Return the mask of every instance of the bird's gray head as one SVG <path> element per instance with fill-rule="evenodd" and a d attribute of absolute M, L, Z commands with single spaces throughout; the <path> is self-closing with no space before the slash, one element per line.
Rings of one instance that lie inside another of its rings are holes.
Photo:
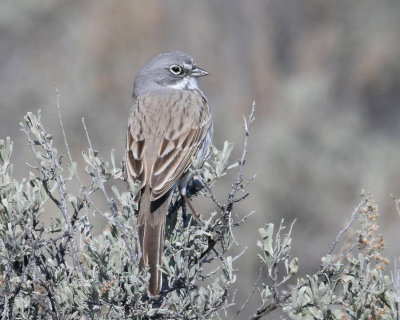
<path fill-rule="evenodd" d="M 182 52 L 176 51 L 174 52 L 170 52 L 162 53 L 156 56 L 145 65 L 140 71 L 135 79 L 133 96 L 136 96 L 141 93 L 163 89 L 170 89 L 185 90 L 198 89 L 197 84 L 197 78 L 210 74 L 203 69 L 198 67 L 191 56 Z"/>

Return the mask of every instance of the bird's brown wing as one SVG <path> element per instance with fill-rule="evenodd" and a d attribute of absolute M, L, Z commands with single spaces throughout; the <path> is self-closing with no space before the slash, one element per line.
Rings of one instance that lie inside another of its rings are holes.
<path fill-rule="evenodd" d="M 128 181 L 132 183 L 140 181 L 139 189 L 142 189 L 146 185 L 147 177 L 147 170 L 145 158 L 145 136 L 143 128 L 143 114 L 137 112 L 137 107 L 135 104 L 131 113 L 130 120 L 128 126 L 126 142 L 126 172 Z M 140 191 L 138 195 L 140 195 Z"/>
<path fill-rule="evenodd" d="M 187 171 L 191 164 L 191 158 L 196 156 L 199 151 L 210 128 L 212 121 L 207 102 L 200 93 L 192 94 L 190 95 L 186 94 L 182 94 L 182 103 L 180 107 L 186 109 L 182 112 L 176 113 L 175 116 L 181 118 L 174 120 L 179 122 L 179 125 L 172 126 L 167 129 L 158 150 L 157 155 L 151 169 L 150 180 L 150 184 L 152 192 L 151 196 L 152 200 L 156 200 L 168 192 L 176 181 Z"/>
<path fill-rule="evenodd" d="M 198 91 L 179 92 L 166 99 L 162 96 L 158 98 L 153 97 L 153 104 L 149 103 L 148 99 L 143 98 L 136 101 L 131 114 L 127 132 L 126 147 L 127 156 L 126 163 L 127 178 L 132 182 L 140 181 L 140 189 L 149 184 L 152 191 L 151 198 L 155 200 L 163 196 L 188 169 L 191 163 L 191 158 L 196 156 L 212 124 L 211 116 L 206 99 Z M 158 110 L 153 106 L 158 105 Z"/>

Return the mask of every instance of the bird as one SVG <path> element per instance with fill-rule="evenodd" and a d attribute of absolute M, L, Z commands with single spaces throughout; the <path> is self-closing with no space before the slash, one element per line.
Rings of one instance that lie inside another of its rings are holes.
<path fill-rule="evenodd" d="M 138 204 L 137 221 L 139 242 L 141 250 L 141 256 L 139 264 L 140 270 L 144 270 L 148 265 L 150 276 L 148 290 L 152 296 L 158 295 L 162 287 L 162 273 L 157 266 L 162 264 L 166 218 L 173 193 L 177 187 L 187 202 L 186 189 L 193 177 L 193 173 L 189 170 L 192 164 L 192 157 L 202 165 L 208 156 L 213 130 L 213 121 L 207 98 L 198 86 L 198 78 L 208 75 L 209 73 L 197 65 L 192 57 L 184 52 L 175 51 L 158 54 L 142 67 L 135 78 L 133 90 L 133 102 L 128 121 L 126 143 L 126 171 L 128 186 L 134 185 L 140 189 L 135 198 Z"/>

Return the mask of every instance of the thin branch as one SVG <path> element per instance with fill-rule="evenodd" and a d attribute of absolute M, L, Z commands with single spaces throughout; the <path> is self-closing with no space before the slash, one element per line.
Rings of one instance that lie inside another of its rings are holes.
<path fill-rule="evenodd" d="M 90 220 L 86 203 L 85 198 L 89 197 L 87 191 L 83 184 L 81 179 L 79 175 L 78 169 L 76 169 L 76 176 L 78 181 L 80 185 L 80 189 L 83 194 L 83 196 L 78 206 L 73 208 L 74 209 L 74 213 L 72 217 L 71 223 L 74 228 L 75 226 L 75 222 L 78 220 L 79 212 L 84 206 L 87 219 Z M 63 136 L 64 142 L 70 163 L 71 167 L 73 165 L 73 161 L 72 156 L 64 127 L 62 119 L 60 101 L 60 93 L 59 89 L 55 83 L 57 99 L 58 116 L 61 129 Z M 46 189 L 47 194 L 50 196 L 51 193 Z M 51 197 L 54 203 L 54 197 Z"/>
<path fill-rule="evenodd" d="M 237 318 L 237 317 L 244 309 L 249 303 L 253 296 L 255 292 L 258 287 L 258 284 L 261 279 L 263 266 L 261 265 L 259 270 L 259 274 L 257 279 L 253 286 L 252 292 L 251 292 L 249 296 L 238 311 L 237 311 L 235 315 L 232 319 L 233 320 Z"/>
<path fill-rule="evenodd" d="M 246 246 L 241 252 L 234 257 L 232 258 L 232 262 L 236 261 L 239 258 L 243 255 L 245 251 L 247 251 L 248 248 Z M 206 278 L 211 276 L 217 273 L 222 267 L 220 264 L 219 266 L 212 271 L 205 275 Z M 220 260 L 221 261 L 223 261 L 222 257 Z"/>
<path fill-rule="evenodd" d="M 57 105 L 59 121 L 63 136 L 64 142 L 71 165 L 72 165 L 73 161 L 69 146 L 64 127 L 61 114 L 60 99 L 60 94 L 59 89 L 56 84 Z M 77 179 L 81 187 L 83 187 L 83 184 L 81 180 L 77 169 L 76 173 Z"/>
<path fill-rule="evenodd" d="M 243 223 L 254 214 L 255 214 L 256 211 L 252 210 L 254 211 L 252 211 L 241 219 L 241 220 L 233 224 L 234 227 L 240 226 Z"/>
<path fill-rule="evenodd" d="M 361 208 L 367 201 L 367 199 L 363 199 L 359 204 L 354 210 L 352 214 L 351 218 L 348 224 L 341 230 L 340 231 L 336 237 L 336 239 L 331 245 L 331 247 L 329 251 L 329 254 L 333 254 L 332 253 L 335 247 L 342 237 L 352 225 L 355 221 L 357 216 L 357 214 Z"/>
<path fill-rule="evenodd" d="M 243 144 L 243 148 L 242 155 L 239 161 L 239 167 L 237 176 L 234 183 L 233 182 L 231 191 L 228 196 L 228 204 L 225 211 L 227 213 L 231 212 L 234 201 L 234 198 L 237 191 L 241 189 L 241 184 L 243 180 L 244 166 L 246 161 L 248 142 L 250 132 L 250 128 L 253 123 L 255 119 L 254 115 L 255 111 L 255 101 L 253 101 L 251 112 L 247 120 L 245 117 L 244 122 L 245 136 Z"/>

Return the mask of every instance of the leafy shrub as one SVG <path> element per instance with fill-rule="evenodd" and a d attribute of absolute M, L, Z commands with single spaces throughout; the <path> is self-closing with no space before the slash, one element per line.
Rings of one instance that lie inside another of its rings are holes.
<path fill-rule="evenodd" d="M 193 181 L 190 191 L 213 201 L 216 210 L 199 224 L 187 211 L 179 193 L 175 193 L 168 214 L 164 258 L 161 268 L 165 279 L 161 295 L 153 297 L 147 293 L 148 272 L 139 272 L 138 263 L 141 254 L 136 245 L 137 241 L 134 195 L 118 190 L 114 182 L 124 179 L 123 163 L 117 166 L 112 152 L 109 162 L 101 158 L 93 148 L 88 134 L 89 151 L 82 155 L 86 163 L 85 171 L 91 182 L 83 184 L 76 164 L 71 157 L 60 114 L 60 122 L 68 154 L 67 161 L 59 154 L 52 138 L 41 123 L 40 114 L 28 113 L 21 124 L 36 161 L 28 178 L 18 181 L 13 178 L 11 159 L 13 144 L 9 138 L 0 141 L 0 310 L 2 319 L 205 319 L 228 318 L 227 309 L 236 305 L 231 288 L 237 277 L 234 263 L 241 256 L 229 257 L 229 248 L 235 240 L 232 230 L 241 226 L 254 212 L 241 218 L 231 213 L 234 206 L 247 197 L 246 187 L 253 179 L 243 180 L 250 126 L 254 120 L 254 104 L 251 114 L 245 121 L 245 137 L 241 159 L 232 164 L 228 163 L 232 145 L 226 142 L 222 150 L 212 147 L 210 160 L 201 168 L 193 161 L 193 169 L 204 187 L 199 191 L 199 182 Z M 259 319 L 279 309 L 292 319 L 397 319 L 399 315 L 399 271 L 391 278 L 383 272 L 388 261 L 383 255 L 383 238 L 376 233 L 378 210 L 372 198 L 368 194 L 357 206 L 348 225 L 339 233 L 330 250 L 321 260 L 319 271 L 304 278 L 298 276 L 299 259 L 290 256 L 292 223 L 287 232 L 283 220 L 278 229 L 271 222 L 259 229 L 260 276 L 252 292 L 259 290 L 261 304 L 250 319 Z M 229 170 L 238 170 L 224 201 L 217 199 L 213 193 L 214 184 Z M 40 219 L 50 201 L 57 206 L 58 215 L 53 218 L 51 223 L 45 223 Z M 107 225 L 100 234 L 93 234 L 93 219 L 99 216 L 105 217 Z M 108 205 L 107 210 L 101 210 L 92 198 L 95 193 L 102 194 Z M 359 227 L 353 238 L 343 238 L 358 223 Z M 252 294 L 235 315 L 240 318 L 247 306 Z M 78 183 L 80 190 L 73 191 L 72 183 Z M 206 272 L 205 266 L 210 266 L 213 270 Z"/>

